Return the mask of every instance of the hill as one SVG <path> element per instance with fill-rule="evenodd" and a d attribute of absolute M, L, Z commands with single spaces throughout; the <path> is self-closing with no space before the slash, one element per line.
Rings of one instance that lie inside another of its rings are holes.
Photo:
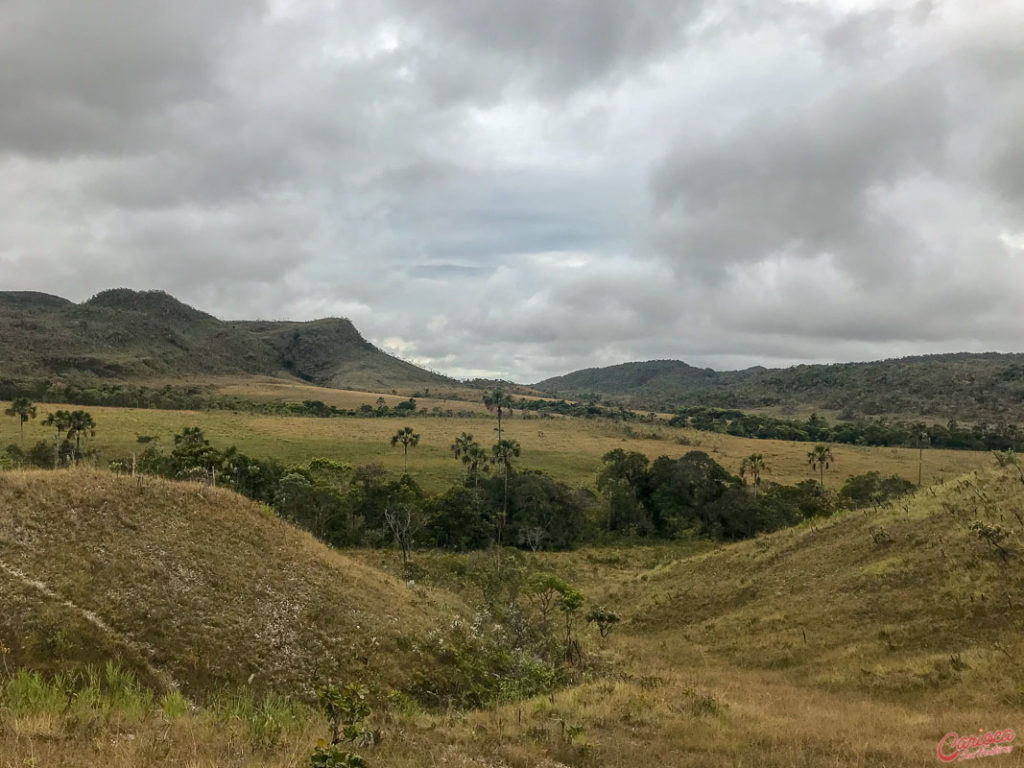
<path fill-rule="evenodd" d="M 487 764 L 573 765 L 629 765 L 642 749 L 643 764 L 690 766 L 925 766 L 938 764 L 936 746 L 948 733 L 972 734 L 1015 726 L 1024 705 L 1020 607 L 1024 589 L 1018 561 L 1024 553 L 1024 528 L 1019 511 L 1024 489 L 1016 472 L 990 470 L 965 476 L 888 507 L 846 513 L 747 541 L 694 554 L 653 549 L 598 549 L 545 557 L 550 567 L 574 582 L 590 601 L 619 611 L 623 620 L 604 648 L 615 671 L 545 699 L 470 716 L 459 735 L 466 751 L 482 752 L 480 733 L 488 733 Z M 977 531 L 1005 530 L 1004 555 Z M 425 739 L 408 750 L 437 757 Z M 567 725 L 579 735 L 565 738 Z"/>
<path fill-rule="evenodd" d="M 260 689 L 307 696 L 327 679 L 357 677 L 395 686 L 412 672 L 402 662 L 409 644 L 403 638 L 420 636 L 450 612 L 430 591 L 411 589 L 398 580 L 332 550 L 267 511 L 229 491 L 147 477 L 142 484 L 103 471 L 0 472 L 0 616 L 0 645 L 11 650 L 5 661 L 12 666 L 66 670 L 116 657 L 148 683 L 164 687 L 172 680 L 192 696 L 245 683 Z"/>
<path fill-rule="evenodd" d="M 753 368 L 726 372 L 695 368 L 679 361 L 660 360 L 581 370 L 533 384 L 535 388 L 561 397 L 581 397 L 595 395 L 633 407 L 666 410 L 682 405 L 699 405 L 739 409 L 776 408 L 785 410 L 810 408 L 841 413 L 846 417 L 892 415 L 933 420 L 955 419 L 997 422 L 1019 422 L 1024 420 L 1024 354 L 958 353 L 892 359 L 874 362 L 795 366 L 784 369 Z"/>
<path fill-rule="evenodd" d="M 321 386 L 385 389 L 454 384 L 451 380 L 392 357 L 365 341 L 349 320 L 336 318 L 305 322 L 226 322 L 186 305 L 164 292 L 115 289 L 102 292 L 80 305 L 48 294 L 25 292 L 0 292 L 0 368 L 7 377 L 22 379 L 55 377 L 76 383 L 97 379 L 138 382 L 201 376 L 252 375 L 293 376 Z"/>

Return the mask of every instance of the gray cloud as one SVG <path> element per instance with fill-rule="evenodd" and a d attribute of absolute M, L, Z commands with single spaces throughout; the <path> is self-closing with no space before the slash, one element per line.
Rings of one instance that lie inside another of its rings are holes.
<path fill-rule="evenodd" d="M 164 289 L 224 318 L 349 316 L 373 341 L 408 358 L 451 373 L 533 380 L 580 367 L 667 356 L 716 367 L 866 358 L 960 349 L 1018 349 L 1024 299 L 1024 99 L 1024 55 L 1015 34 L 1024 18 L 1018 3 L 962 0 L 807 4 L 745 0 L 507 2 L 403 0 L 361 5 L 332 0 L 145 4 L 120 0 L 78 4 L 0 0 L 0 268 L 6 288 L 46 290 L 80 300 L 111 285 Z"/>

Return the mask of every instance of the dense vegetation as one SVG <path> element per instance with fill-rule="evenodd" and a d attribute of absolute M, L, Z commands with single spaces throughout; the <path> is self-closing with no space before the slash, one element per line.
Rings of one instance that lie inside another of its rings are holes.
<path fill-rule="evenodd" d="M 629 407 L 672 410 L 683 404 L 733 409 L 810 407 L 840 413 L 849 418 L 891 415 L 912 419 L 1021 422 L 1024 399 L 1024 354 L 978 354 L 958 353 L 904 358 L 874 362 L 795 366 L 785 369 L 754 368 L 723 372 L 695 368 L 678 361 L 665 360 L 631 363 L 597 369 L 587 369 L 542 381 L 534 385 L 539 390 L 574 399 L 603 398 Z"/>
<path fill-rule="evenodd" d="M 340 547 L 396 545 L 405 554 L 413 548 L 430 546 L 458 552 L 505 544 L 532 550 L 562 550 L 609 539 L 671 539 L 688 535 L 731 541 L 792 525 L 809 518 L 829 516 L 846 504 L 878 503 L 911 490 L 912 484 L 894 477 L 883 483 L 877 473 L 851 477 L 838 495 L 812 479 L 790 487 L 761 480 L 768 468 L 758 453 L 744 460 L 743 477 L 734 476 L 703 451 L 691 451 L 676 460 L 663 455 L 652 462 L 641 453 L 616 449 L 606 454 L 596 484 L 598 493 L 572 488 L 540 471 L 518 471 L 516 464 L 521 451 L 516 441 L 501 439 L 487 451 L 465 432 L 452 443 L 452 455 L 466 467 L 463 481 L 437 494 L 427 494 L 407 470 L 396 478 L 377 465 L 353 466 L 318 457 L 304 466 L 287 467 L 276 461 L 247 456 L 233 447 L 223 450 L 213 448 L 199 427 L 189 427 L 174 437 L 174 448 L 166 453 L 149 444 L 137 454 L 110 462 L 115 472 L 198 480 L 227 487 L 275 509 L 279 515 L 308 530 L 324 542 Z M 56 441 L 41 441 L 25 449 L 13 444 L 0 454 L 0 466 L 51 467 L 74 463 L 89 452 L 81 439 L 95 433 L 95 425 L 86 411 L 58 412 L 47 422 L 56 428 Z M 394 434 L 391 445 L 414 450 L 419 436 L 407 425 Z"/>
<path fill-rule="evenodd" d="M 993 425 L 981 422 L 967 426 L 951 419 L 946 425 L 885 419 L 859 420 L 831 424 L 825 419 L 814 414 L 805 420 L 775 418 L 764 414 L 750 414 L 739 411 L 697 406 L 679 407 L 670 422 L 671 426 L 683 426 L 701 430 L 754 438 L 880 446 L 926 447 L 969 450 L 1024 451 L 1024 428 L 1015 423 L 1001 422 Z"/>

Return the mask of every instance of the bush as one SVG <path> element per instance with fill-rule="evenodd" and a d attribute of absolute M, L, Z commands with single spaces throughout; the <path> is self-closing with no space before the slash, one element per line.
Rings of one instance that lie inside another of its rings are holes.
<path fill-rule="evenodd" d="M 915 488 L 914 484 L 901 477 L 894 475 L 884 478 L 876 471 L 866 473 L 849 477 L 840 490 L 840 496 L 855 508 L 880 505 L 899 497 L 913 492 Z"/>

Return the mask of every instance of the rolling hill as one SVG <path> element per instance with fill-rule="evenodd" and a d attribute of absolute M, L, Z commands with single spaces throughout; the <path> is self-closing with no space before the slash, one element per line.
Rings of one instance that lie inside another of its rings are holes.
<path fill-rule="evenodd" d="M 239 685 L 308 697 L 324 680 L 355 676 L 397 686 L 412 668 L 400 662 L 409 646 L 402 639 L 418 636 L 452 613 L 432 591 L 409 588 L 397 579 L 343 555 L 231 491 L 146 477 L 144 482 L 95 470 L 0 472 L 0 616 L 0 645 L 8 649 L 8 665 L 67 671 L 116 657 L 148 684 L 165 688 L 172 683 L 194 696 Z"/>
<path fill-rule="evenodd" d="M 874 362 L 795 366 L 784 369 L 755 368 L 724 372 L 696 368 L 675 360 L 660 360 L 581 370 L 533 384 L 535 388 L 562 397 L 579 397 L 595 395 L 633 407 L 667 410 L 684 404 L 743 409 L 768 408 L 790 409 L 811 408 L 854 416 L 896 415 L 933 421 L 950 419 L 1019 422 L 1024 421 L 1024 354 L 956 353 L 892 359 Z"/>
<path fill-rule="evenodd" d="M 226 322 L 186 305 L 164 292 L 112 289 L 79 304 L 57 297 L 35 292 L 0 292 L 0 370 L 3 376 L 18 379 L 55 377 L 76 382 L 91 379 L 140 382 L 202 376 L 263 374 L 298 378 L 321 386 L 384 389 L 454 384 L 452 380 L 389 356 L 365 340 L 348 319 L 330 318 L 307 322 Z"/>

